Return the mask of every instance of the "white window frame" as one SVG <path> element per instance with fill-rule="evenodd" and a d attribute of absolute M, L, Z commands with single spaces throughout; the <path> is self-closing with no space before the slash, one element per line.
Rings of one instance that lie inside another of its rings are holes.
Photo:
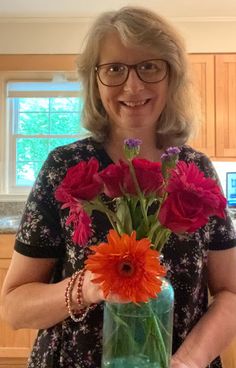
<path fill-rule="evenodd" d="M 58 73 L 48 72 L 5 72 L 0 74 L 0 106 L 3 106 L 0 110 L 0 201 L 9 200 L 25 201 L 30 191 L 31 187 L 22 187 L 14 185 L 16 169 L 15 153 L 16 143 L 15 141 L 17 136 L 11 135 L 11 128 L 10 103 L 8 96 L 14 97 L 9 91 L 9 83 L 19 82 L 23 82 L 27 83 L 32 82 L 47 82 L 52 83 L 52 80 L 59 85 L 61 81 L 61 75 L 65 81 L 72 81 L 78 83 L 76 73 L 74 72 L 62 72 Z M 58 94 L 54 87 L 54 91 L 51 91 L 51 95 L 45 92 L 44 97 L 66 97 L 70 96 L 77 97 L 81 97 L 81 91 L 71 92 L 63 95 L 62 93 Z M 43 98 L 43 93 L 34 91 L 34 94 L 30 94 L 32 91 L 28 93 L 28 97 L 40 97 L 40 93 Z M 71 135 L 72 138 L 81 138 L 81 135 Z M 23 96 L 20 91 L 17 97 Z M 44 139 L 48 136 L 43 135 Z M 42 134 L 37 136 L 42 137 Z M 63 135 L 59 137 L 63 138 Z"/>

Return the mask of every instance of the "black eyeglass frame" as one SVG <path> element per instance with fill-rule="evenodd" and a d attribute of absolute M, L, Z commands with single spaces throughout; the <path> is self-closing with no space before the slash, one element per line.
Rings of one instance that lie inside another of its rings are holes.
<path fill-rule="evenodd" d="M 134 64 L 127 64 L 118 62 L 114 62 L 96 65 L 94 69 L 95 69 L 96 74 L 97 74 L 100 81 L 104 86 L 111 87 L 117 87 L 123 85 L 127 80 L 129 76 L 130 70 L 133 69 L 135 70 L 136 74 L 141 81 L 145 83 L 151 84 L 158 83 L 165 79 L 167 76 L 169 72 L 170 67 L 168 61 L 167 61 L 163 59 L 147 59 L 149 60 L 144 60 L 141 62 Z M 102 81 L 100 76 L 99 73 L 99 68 L 108 65 L 123 65 L 127 67 L 128 68 L 128 72 L 126 77 L 124 81 L 123 82 L 119 84 L 111 85 L 106 84 Z M 164 75 L 160 80 L 152 82 L 153 81 L 147 81 L 143 80 L 138 71 L 138 66 L 142 64 L 151 61 L 163 61 L 166 65 L 166 70 Z"/>

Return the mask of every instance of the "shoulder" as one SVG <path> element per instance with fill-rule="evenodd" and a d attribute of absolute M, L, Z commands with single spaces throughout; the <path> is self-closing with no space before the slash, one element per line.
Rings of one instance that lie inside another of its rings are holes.
<path fill-rule="evenodd" d="M 100 144 L 95 141 L 92 137 L 87 137 L 89 138 L 82 139 L 64 146 L 60 146 L 51 151 L 48 156 L 42 167 L 36 180 L 36 187 L 40 184 L 44 185 L 48 187 L 52 186 L 53 187 L 57 186 L 65 176 L 67 171 L 70 167 L 74 166 L 81 161 L 87 161 L 94 156 L 100 163 L 102 154 L 102 148 Z"/>
<path fill-rule="evenodd" d="M 88 137 L 69 144 L 68 145 L 60 146 L 51 151 L 48 157 L 49 161 L 50 159 L 56 163 L 67 166 L 67 168 L 74 165 L 82 160 L 88 160 L 92 157 L 99 156 L 99 151 L 101 148 L 99 144 L 92 137 Z"/>
<path fill-rule="evenodd" d="M 87 137 L 89 138 L 82 139 L 64 146 L 60 146 L 51 151 L 46 161 L 45 162 L 46 166 L 53 166 L 57 168 L 65 169 L 66 170 L 70 167 L 75 165 L 81 161 L 88 161 L 90 158 L 95 157 L 100 161 L 100 153 L 102 150 L 102 146 L 98 143 L 91 137 Z"/>
<path fill-rule="evenodd" d="M 181 151 L 179 157 L 179 159 L 184 161 L 187 163 L 194 163 L 198 166 L 200 170 L 204 172 L 205 176 L 211 177 L 217 179 L 217 175 L 214 167 L 212 162 L 208 156 L 202 152 L 195 149 L 188 145 L 183 145 L 179 147 Z"/>
<path fill-rule="evenodd" d="M 202 152 L 195 149 L 188 145 L 183 145 L 179 147 L 181 151 L 180 152 L 180 159 L 190 163 L 191 162 L 197 162 L 203 160 L 201 159 L 206 159 L 210 161 L 208 157 Z"/>

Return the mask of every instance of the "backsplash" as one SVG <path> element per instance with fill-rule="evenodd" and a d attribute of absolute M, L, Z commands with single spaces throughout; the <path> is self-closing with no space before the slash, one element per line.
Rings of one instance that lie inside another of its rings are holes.
<path fill-rule="evenodd" d="M 0 202 L 0 217 L 5 216 L 12 216 L 21 215 L 23 211 L 25 203 L 23 202 Z"/>

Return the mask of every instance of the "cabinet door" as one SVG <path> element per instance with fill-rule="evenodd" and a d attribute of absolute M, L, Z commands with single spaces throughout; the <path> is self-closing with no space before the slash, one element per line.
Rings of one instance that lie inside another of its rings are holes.
<path fill-rule="evenodd" d="M 200 109 L 200 120 L 197 127 L 197 133 L 195 137 L 188 142 L 192 147 L 206 154 L 210 157 L 215 157 L 215 120 L 214 97 L 214 55 L 204 54 L 190 54 L 189 57 L 191 70 L 194 90 L 198 99 L 197 103 Z"/>
<path fill-rule="evenodd" d="M 215 56 L 216 60 L 216 155 L 219 157 L 227 157 L 236 158 L 236 54 L 223 54 Z"/>
<path fill-rule="evenodd" d="M 236 337 L 234 340 L 226 350 L 222 353 L 221 357 L 223 364 L 223 368 L 236 368 Z"/>
<path fill-rule="evenodd" d="M 11 362 L 14 358 L 14 363 L 17 368 L 17 362 L 20 364 L 26 361 L 31 349 L 36 334 L 35 330 L 24 329 L 18 330 L 12 330 L 0 317 L 0 367 L 5 364 L 11 364 Z M 1 288 L 8 269 L 10 263 L 10 259 L 9 257 L 12 253 L 14 237 L 13 235 L 0 235 L 0 290 Z"/>

